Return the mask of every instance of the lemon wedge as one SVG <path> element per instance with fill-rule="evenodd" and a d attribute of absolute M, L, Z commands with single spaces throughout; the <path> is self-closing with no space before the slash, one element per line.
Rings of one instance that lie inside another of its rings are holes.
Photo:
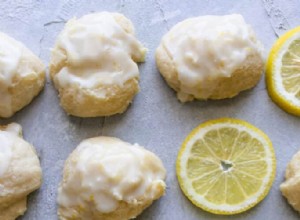
<path fill-rule="evenodd" d="M 289 31 L 279 38 L 275 43 L 272 48 L 267 62 L 266 71 L 266 80 L 268 92 L 273 101 L 279 105 L 282 109 L 290 113 L 295 115 L 300 116 L 300 26 Z"/>
<path fill-rule="evenodd" d="M 197 206 L 209 212 L 217 214 L 227 215 L 239 213 L 247 210 L 259 203 L 268 193 L 270 189 L 274 179 L 276 168 L 276 163 L 275 156 L 271 141 L 262 131 L 250 124 L 244 121 L 236 119 L 222 118 L 203 123 L 192 131 L 185 140 L 179 152 L 176 163 L 176 169 L 177 175 L 181 189 L 191 202 Z"/>

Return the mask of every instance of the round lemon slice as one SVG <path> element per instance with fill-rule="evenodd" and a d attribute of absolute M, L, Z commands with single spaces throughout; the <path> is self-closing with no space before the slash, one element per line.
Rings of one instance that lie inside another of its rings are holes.
<path fill-rule="evenodd" d="M 300 116 L 300 27 L 291 30 L 286 33 L 277 40 L 273 46 L 269 55 L 266 68 L 266 80 L 268 92 L 273 101 L 278 104 L 281 108 L 290 113 L 296 115 Z"/>
<path fill-rule="evenodd" d="M 176 171 L 180 186 L 184 193 L 193 204 L 211 213 L 227 215 L 239 213 L 247 210 L 259 203 L 268 193 L 270 189 L 274 179 L 276 168 L 276 163 L 274 151 L 270 139 L 260 130 L 249 123 L 236 119 L 223 118 L 206 122 L 202 124 L 193 130 L 184 141 L 177 158 L 176 167 Z"/>

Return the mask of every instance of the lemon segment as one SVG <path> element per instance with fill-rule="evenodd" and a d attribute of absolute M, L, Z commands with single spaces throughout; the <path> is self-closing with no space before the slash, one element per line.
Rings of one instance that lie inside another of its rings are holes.
<path fill-rule="evenodd" d="M 278 104 L 281 108 L 290 113 L 296 115 L 300 116 L 300 26 L 289 31 L 282 36 L 276 41 L 271 50 L 269 56 L 267 63 L 266 70 L 266 81 L 268 92 L 273 101 Z"/>
<path fill-rule="evenodd" d="M 274 179 L 276 167 L 275 156 L 271 141 L 262 131 L 246 122 L 236 119 L 223 118 L 206 122 L 194 129 L 188 136 L 183 143 L 178 155 L 176 163 L 176 170 L 179 183 L 182 190 L 187 197 L 197 206 L 205 210 L 213 213 L 226 215 L 239 213 L 249 209 L 258 203 L 266 196 L 270 189 Z"/>

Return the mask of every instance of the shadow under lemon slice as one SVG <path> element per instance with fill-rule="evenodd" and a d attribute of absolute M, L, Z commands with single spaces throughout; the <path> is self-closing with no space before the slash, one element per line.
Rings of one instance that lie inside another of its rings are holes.
<path fill-rule="evenodd" d="M 176 170 L 179 183 L 181 188 L 184 193 L 193 204 L 209 212 L 217 214 L 227 215 L 240 213 L 251 208 L 261 201 L 268 193 L 272 185 L 275 176 L 276 168 L 276 160 L 271 141 L 262 131 L 250 124 L 242 120 L 226 118 L 219 119 L 208 121 L 200 125 L 189 134 L 183 143 L 178 155 L 176 163 Z"/>

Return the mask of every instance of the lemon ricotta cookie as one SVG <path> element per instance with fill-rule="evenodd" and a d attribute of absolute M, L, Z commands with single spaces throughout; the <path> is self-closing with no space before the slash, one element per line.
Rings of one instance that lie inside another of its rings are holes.
<path fill-rule="evenodd" d="M 0 117 L 9 117 L 31 102 L 34 97 L 42 90 L 45 82 L 45 68 L 41 60 L 20 42 L 12 38 L 5 34 L 0 32 Z"/>
<path fill-rule="evenodd" d="M 287 198 L 287 200 L 292 207 L 299 212 L 300 212 L 300 151 L 293 156 L 293 157 L 286 169 L 285 177 L 286 179 L 280 186 L 281 191 L 283 196 Z"/>
<path fill-rule="evenodd" d="M 134 218 L 142 212 L 146 208 L 151 205 L 153 201 L 158 199 L 164 194 L 166 185 L 164 181 L 166 173 L 165 169 L 160 159 L 154 154 L 146 150 L 142 147 L 136 144 L 132 145 L 116 138 L 102 136 L 84 140 L 72 153 L 67 160 L 64 168 L 63 179 L 58 190 L 58 215 L 61 220 L 75 219 L 88 220 L 95 220 L 99 219 L 106 220 L 124 220 Z"/>
<path fill-rule="evenodd" d="M 262 44 L 258 41 L 252 28 L 246 24 L 242 16 L 237 14 L 232 15 L 218 16 L 203 16 L 187 19 L 177 24 L 165 35 L 156 51 L 156 62 L 160 72 L 167 82 L 177 93 L 178 99 L 182 102 L 191 101 L 194 99 L 221 99 L 234 97 L 241 91 L 251 88 L 257 84 L 261 76 L 264 67 L 263 50 Z"/>
<path fill-rule="evenodd" d="M 15 220 L 18 216 L 23 215 L 27 208 L 26 206 L 27 195 L 40 187 L 41 183 L 41 177 L 42 173 L 39 160 L 33 147 L 28 142 L 24 141 L 22 137 L 21 126 L 15 123 L 13 123 L 6 126 L 0 126 L 0 184 L 1 188 L 0 193 L 0 220 Z"/>
<path fill-rule="evenodd" d="M 55 86 L 59 92 L 61 106 L 69 114 L 81 117 L 86 117 L 107 116 L 124 112 L 132 101 L 134 97 L 139 90 L 138 79 L 139 81 L 139 71 L 136 62 L 143 62 L 146 54 L 146 50 L 134 36 L 134 28 L 130 20 L 123 15 L 118 13 L 101 12 L 86 15 L 78 19 L 72 19 L 66 23 L 64 30 L 60 34 L 52 51 L 50 66 L 50 72 Z"/>

